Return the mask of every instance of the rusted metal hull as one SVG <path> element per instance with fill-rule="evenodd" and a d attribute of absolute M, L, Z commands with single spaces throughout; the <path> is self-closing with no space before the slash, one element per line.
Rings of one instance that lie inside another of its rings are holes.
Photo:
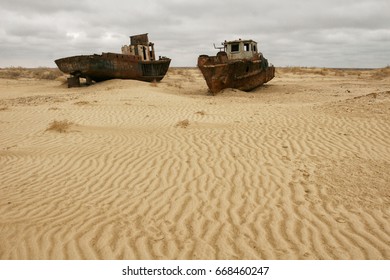
<path fill-rule="evenodd" d="M 275 69 L 273 66 L 269 65 L 266 59 L 247 60 L 246 59 L 240 60 L 229 60 L 223 55 L 212 56 L 202 55 L 198 59 L 198 66 L 203 75 L 210 90 L 214 94 L 226 88 L 236 88 L 245 91 L 249 91 L 271 80 L 275 74 Z"/>
<path fill-rule="evenodd" d="M 60 70 L 65 73 L 78 77 L 90 79 L 97 82 L 112 79 L 132 79 L 151 82 L 154 81 L 159 81 L 163 79 L 168 70 L 171 59 L 167 58 L 162 58 L 158 60 L 148 61 L 142 61 L 135 56 L 122 54 L 110 53 L 104 53 L 100 55 L 84 55 L 68 57 L 55 60 L 55 62 Z"/>

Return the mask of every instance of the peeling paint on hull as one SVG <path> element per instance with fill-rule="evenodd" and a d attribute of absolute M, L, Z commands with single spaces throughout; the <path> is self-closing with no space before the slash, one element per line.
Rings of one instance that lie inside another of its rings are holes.
<path fill-rule="evenodd" d="M 264 68 L 259 67 L 259 61 L 235 61 L 223 64 L 207 65 L 198 65 L 201 71 L 211 92 L 216 93 L 226 88 L 236 88 L 245 91 L 249 91 L 270 81 L 275 76 L 275 69 L 272 65 Z"/>
<path fill-rule="evenodd" d="M 144 81 L 160 81 L 165 75 L 169 68 L 170 60 L 169 58 L 163 58 L 159 60 L 149 61 L 142 61 L 133 56 L 129 55 L 112 53 L 104 53 L 101 55 L 84 55 L 68 57 L 55 60 L 55 62 L 60 70 L 65 73 L 78 77 L 85 78 L 89 78 L 97 82 L 112 79 L 134 79 Z"/>

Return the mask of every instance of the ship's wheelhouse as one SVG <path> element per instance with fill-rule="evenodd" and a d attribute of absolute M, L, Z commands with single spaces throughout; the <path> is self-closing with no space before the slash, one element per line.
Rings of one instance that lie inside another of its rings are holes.
<path fill-rule="evenodd" d="M 130 45 L 126 45 L 122 47 L 122 54 L 137 56 L 139 56 L 140 60 L 145 61 L 154 61 L 155 59 L 154 43 L 149 42 L 148 37 L 146 32 L 146 34 L 142 34 L 138 35 L 130 36 Z"/>
<path fill-rule="evenodd" d="M 258 53 L 257 42 L 256 42 L 252 40 L 243 40 L 239 39 L 241 40 L 230 41 L 226 41 L 223 43 L 224 47 L 224 51 L 225 51 L 228 57 L 228 59 L 249 59 L 254 57 L 258 55 Z"/>

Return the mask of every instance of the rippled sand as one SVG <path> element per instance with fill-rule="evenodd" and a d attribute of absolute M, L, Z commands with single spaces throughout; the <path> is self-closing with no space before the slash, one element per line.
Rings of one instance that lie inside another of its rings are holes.
<path fill-rule="evenodd" d="M 172 69 L 162 83 L 152 84 L 135 81 L 113 80 L 86 87 L 68 89 L 62 82 L 25 79 L 14 80 L 0 79 L 0 259 L 390 259 L 390 77 L 377 77 L 375 71 L 357 71 L 298 69 L 279 70 L 275 79 L 265 86 L 249 93 L 229 89 L 215 96 L 207 96 L 207 86 L 197 69 Z M 62 132 L 50 126 L 55 122 L 69 124 Z"/>

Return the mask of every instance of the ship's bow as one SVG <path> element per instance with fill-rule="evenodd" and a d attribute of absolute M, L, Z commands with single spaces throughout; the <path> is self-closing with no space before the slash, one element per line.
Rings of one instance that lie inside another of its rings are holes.
<path fill-rule="evenodd" d="M 154 81 L 159 81 L 163 79 L 167 72 L 168 71 L 171 60 L 172 59 L 167 58 L 163 58 L 155 61 L 146 61 L 140 62 L 141 69 L 142 73 L 142 80 L 151 82 Z"/>

